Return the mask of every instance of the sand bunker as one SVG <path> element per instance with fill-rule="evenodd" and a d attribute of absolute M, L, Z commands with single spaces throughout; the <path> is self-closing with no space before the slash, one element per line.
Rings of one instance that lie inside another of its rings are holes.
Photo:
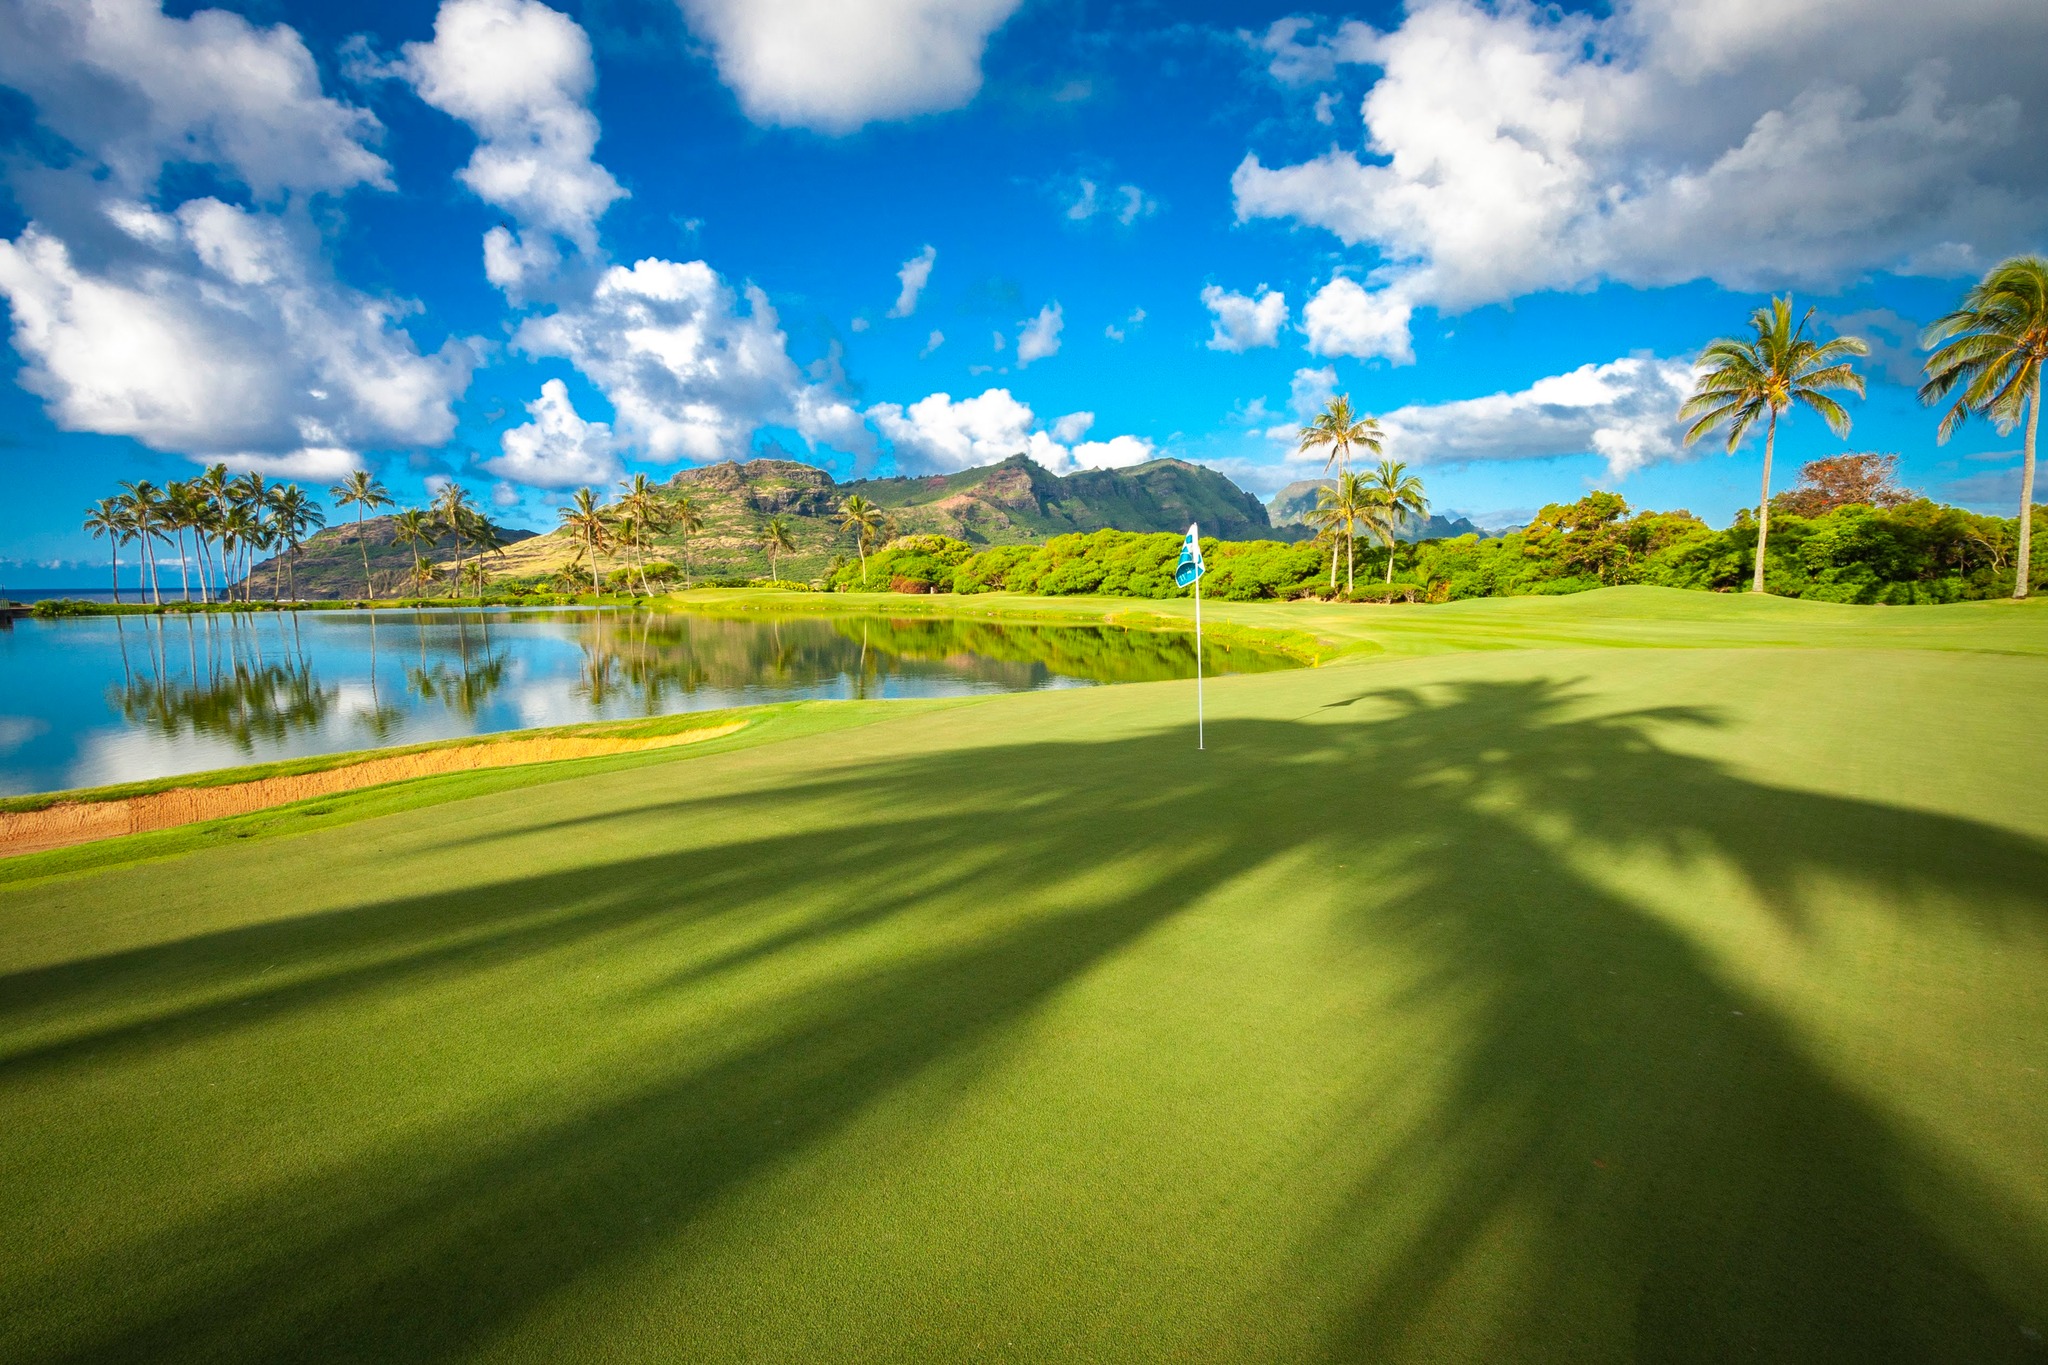
<path fill-rule="evenodd" d="M 423 776 L 666 748 L 723 737 L 746 727 L 746 720 L 649 738 L 549 738 L 501 740 L 374 759 L 322 771 L 218 786 L 180 788 L 142 796 L 97 802 L 63 803 L 32 812 L 0 812 L 0 857 L 32 853 L 100 839 L 239 815 L 312 798 Z"/>

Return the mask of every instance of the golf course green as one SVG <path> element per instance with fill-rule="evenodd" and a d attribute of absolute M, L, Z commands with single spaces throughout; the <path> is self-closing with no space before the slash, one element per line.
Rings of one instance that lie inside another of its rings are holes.
<path fill-rule="evenodd" d="M 1209 680 L 1205 750 L 1197 751 L 1191 681 L 916 703 L 803 703 L 764 708 L 737 734 L 684 748 L 423 779 L 220 822 L 0 861 L 0 1361 L 67 1361 L 2031 1361 L 2048 1348 L 2048 605 L 1873 608 L 1630 588 L 1419 608 L 1205 603 L 1205 624 L 1314 640 L 1319 666 Z M 888 611 L 1186 617 L 1189 603 L 894 598 Z M 814 594 L 698 593 L 702 610 L 817 610 Z"/>

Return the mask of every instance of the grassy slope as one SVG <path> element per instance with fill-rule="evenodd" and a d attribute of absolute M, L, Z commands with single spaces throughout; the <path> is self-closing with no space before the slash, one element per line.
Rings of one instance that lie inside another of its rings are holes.
<path fill-rule="evenodd" d="M 1411 612 L 1233 607 L 1229 620 L 1312 627 L 1351 651 L 1325 668 L 1212 681 L 1208 752 L 1193 752 L 1186 683 L 1031 694 L 632 765 L 274 838 L 0 890 L 0 1359 L 711 1359 L 2038 1360 L 2048 1285 L 2048 813 L 2036 761 L 2048 711 L 2048 610 L 1993 605 L 1892 611 L 1629 591 Z"/>

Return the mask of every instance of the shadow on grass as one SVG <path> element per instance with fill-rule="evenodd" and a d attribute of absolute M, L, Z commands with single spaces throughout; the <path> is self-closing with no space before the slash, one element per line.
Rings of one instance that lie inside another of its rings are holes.
<path fill-rule="evenodd" d="M 495 1342 L 551 1296 L 689 1237 L 718 1201 L 850 1124 L 919 1075 L 1002 1039 L 1056 993 L 1217 889 L 1279 860 L 1371 857 L 1388 892 L 1359 893 L 1346 928 L 1431 964 L 1421 995 L 1470 1001 L 1440 1101 L 1371 1167 L 1289 1266 L 1267 1267 L 1280 1297 L 1245 1310 L 1283 1315 L 1321 1304 L 1329 1357 L 1588 1358 L 1621 1343 L 1643 1360 L 1997 1360 L 2038 1358 L 2044 1229 L 2027 1224 L 1823 1070 L 1767 1005 L 1734 989 L 1695 941 L 1585 868 L 1584 857 L 1648 852 L 1734 867 L 1789 935 L 1812 932 L 1816 883 L 1858 886 L 1884 914 L 1962 916 L 1984 937 L 2041 931 L 2048 849 L 1987 825 L 1765 786 L 1658 744 L 1659 726 L 1716 723 L 1703 713 L 1579 716 L 1567 689 L 1532 682 L 1374 695 L 1368 708 L 1319 723 L 1215 721 L 1203 756 L 1178 731 L 1091 744 L 1027 743 L 874 764 L 778 790 L 631 809 L 760 835 L 252 927 L 0 978 L 0 1091 L 415 994 L 458 978 L 583 953 L 632 955 L 698 933 L 642 994 L 679 1000 L 795 955 L 837 948 L 842 965 L 803 990 L 727 1005 L 720 1048 L 676 1048 L 691 1061 L 642 1068 L 560 1111 L 266 1188 L 114 1253 L 53 1261 L 0 1330 L 13 1360 L 458 1359 Z M 578 822 L 536 819 L 506 835 L 576 838 Z M 1103 1340 L 1097 1356 L 1150 1357 L 1145 1341 Z"/>

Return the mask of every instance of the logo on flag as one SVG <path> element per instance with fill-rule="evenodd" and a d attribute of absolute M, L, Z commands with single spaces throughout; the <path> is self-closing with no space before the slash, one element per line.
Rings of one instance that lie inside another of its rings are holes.
<path fill-rule="evenodd" d="M 1184 588 L 1193 584 L 1206 572 L 1198 537 L 1198 524 L 1191 524 L 1185 538 L 1175 573 L 1177 585 Z"/>

